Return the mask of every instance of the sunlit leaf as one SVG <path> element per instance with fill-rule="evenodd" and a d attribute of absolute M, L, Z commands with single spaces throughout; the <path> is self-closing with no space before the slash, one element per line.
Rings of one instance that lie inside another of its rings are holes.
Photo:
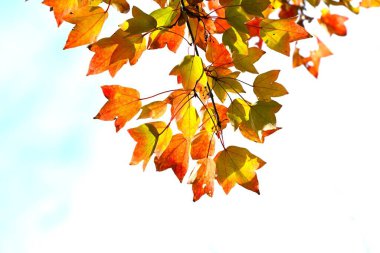
<path fill-rule="evenodd" d="M 309 33 L 302 27 L 296 23 L 296 18 L 282 19 L 277 20 L 267 19 L 259 19 L 255 18 L 247 23 L 247 26 L 250 31 L 251 36 L 256 36 L 259 30 L 260 38 L 266 43 L 268 47 L 276 51 L 288 56 L 290 55 L 290 48 L 289 43 L 299 40 L 304 39 L 311 37 Z M 261 21 L 258 23 L 257 21 Z"/>
<path fill-rule="evenodd" d="M 154 122 L 143 124 L 136 128 L 128 129 L 128 131 L 131 136 L 137 143 L 135 148 L 133 154 L 130 165 L 135 165 L 143 161 L 143 169 L 145 170 L 151 156 L 155 153 L 158 157 L 162 154 L 169 144 L 172 137 L 172 130 L 169 128 L 167 128 L 167 124 L 164 122 L 158 121 L 160 122 Z"/>
<path fill-rule="evenodd" d="M 96 41 L 97 37 L 101 30 L 105 21 L 108 17 L 108 13 L 104 11 L 101 7 L 85 7 L 78 9 L 68 15 L 64 16 L 64 20 L 76 25 L 70 33 L 64 48 L 65 49 L 76 47 L 92 43 Z"/>
<path fill-rule="evenodd" d="M 199 160 L 198 163 L 199 167 L 198 168 L 193 170 L 190 176 L 189 181 L 188 183 L 192 184 L 192 188 L 194 196 L 193 197 L 193 201 L 197 201 L 198 200 L 205 194 L 209 195 L 211 197 L 213 196 L 214 188 L 214 182 L 216 174 L 215 175 L 216 166 L 214 160 L 213 160 L 209 158 L 204 158 L 206 159 Z"/>
<path fill-rule="evenodd" d="M 156 156 L 154 160 L 157 171 L 163 171 L 167 169 L 171 168 L 179 180 L 182 181 L 186 173 L 188 168 L 189 158 L 190 144 L 189 139 L 185 138 L 182 134 L 178 134 L 173 136 L 168 146 L 164 152 L 160 156 Z"/>
<path fill-rule="evenodd" d="M 142 111 L 139 117 L 139 119 L 151 118 L 154 119 L 160 118 L 166 111 L 167 107 L 167 102 L 163 101 L 155 101 L 141 107 L 141 109 Z"/>
<path fill-rule="evenodd" d="M 229 146 L 224 150 L 220 152 L 216 155 L 214 159 L 216 164 L 216 178 L 218 182 L 222 187 L 227 195 L 233 187 L 237 184 L 241 185 L 244 187 L 257 193 L 259 193 L 258 187 L 258 183 L 257 179 L 256 170 L 260 169 L 265 163 L 265 162 L 258 157 L 249 152 L 247 149 L 235 146 Z"/>
<path fill-rule="evenodd" d="M 130 120 L 137 114 L 141 107 L 140 95 L 138 91 L 132 88 L 124 87 L 117 85 L 108 85 L 106 86 L 102 86 L 103 93 L 108 100 L 98 113 L 94 118 L 97 119 L 109 121 L 115 120 L 116 131 L 118 131 Z"/>
<path fill-rule="evenodd" d="M 197 160 L 201 159 L 206 158 L 213 155 L 215 150 L 215 139 L 213 136 L 213 134 L 206 130 L 202 130 L 194 137 L 191 143 L 191 155 L 192 159 Z"/>
<path fill-rule="evenodd" d="M 273 70 L 261 74 L 256 77 L 254 82 L 253 85 L 253 90 L 257 97 L 262 100 L 269 100 L 273 97 L 277 97 L 282 96 L 288 94 L 288 93 L 284 86 L 279 83 L 276 82 L 280 72 L 279 70 Z"/>

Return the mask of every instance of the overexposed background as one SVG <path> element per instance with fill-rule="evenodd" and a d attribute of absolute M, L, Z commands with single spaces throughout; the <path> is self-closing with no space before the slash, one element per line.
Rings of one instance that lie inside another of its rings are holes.
<path fill-rule="evenodd" d="M 234 143 L 248 148 L 268 163 L 259 173 L 261 196 L 236 186 L 227 197 L 218 186 L 214 198 L 203 197 L 196 203 L 192 202 L 191 185 L 180 184 L 171 171 L 156 173 L 152 162 L 144 173 L 140 166 L 129 167 L 129 163 L 135 143 L 124 130 L 115 135 L 113 122 L 96 121 L 92 118 L 106 101 L 101 92 L 100 84 L 118 84 L 140 88 L 143 95 L 151 95 L 156 90 L 173 87 L 176 79 L 166 75 L 182 56 L 173 54 L 166 49 L 146 52 L 137 65 L 131 68 L 127 66 L 113 79 L 107 74 L 85 77 L 91 54 L 85 47 L 61 51 L 72 26 L 66 24 L 58 29 L 48 8 L 37 1 L 10 1 L 2 4 L 0 19 L 0 65 L 0 253 L 119 252 L 147 253 L 152 252 L 178 252 L 223 253 L 228 252 L 357 253 L 380 252 L 379 184 L 380 118 L 379 79 L 380 39 L 377 26 L 380 22 L 379 9 L 365 10 L 358 16 L 349 15 L 347 38 L 334 37 L 325 41 L 335 54 L 322 60 L 319 79 L 315 80 L 303 67 L 291 69 L 291 59 L 275 53 L 267 53 L 257 66 L 260 72 L 281 68 L 280 81 L 289 89 L 290 95 L 277 100 L 284 105 L 278 116 L 278 123 L 283 129 L 268 138 L 264 146 L 248 142 Z"/>

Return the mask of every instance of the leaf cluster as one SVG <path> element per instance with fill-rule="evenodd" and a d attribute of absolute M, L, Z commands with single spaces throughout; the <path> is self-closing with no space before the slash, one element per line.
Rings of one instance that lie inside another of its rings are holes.
<path fill-rule="evenodd" d="M 361 8 L 379 6 L 379 1 L 365 0 L 358 6 L 353 6 L 350 0 L 208 0 L 155 0 L 157 8 L 148 14 L 136 6 L 131 7 L 127 0 L 44 0 L 44 4 L 51 7 L 58 25 L 65 21 L 74 25 L 65 45 L 65 49 L 86 45 L 94 53 L 88 71 L 88 76 L 108 71 L 112 77 L 126 64 L 135 65 L 145 51 L 166 48 L 175 53 L 183 43 L 193 52 L 183 56 L 182 62 L 174 63 L 170 74 L 176 77 L 180 88 L 164 91 L 143 99 L 137 89 L 116 85 L 101 86 L 107 101 L 94 118 L 113 122 L 117 132 L 136 116 L 146 122 L 127 131 L 136 142 L 130 165 L 142 163 L 144 170 L 152 157 L 157 171 L 172 170 L 181 182 L 189 171 L 188 184 L 192 184 L 195 201 L 205 194 L 213 196 L 215 179 L 227 194 L 237 184 L 259 194 L 259 185 L 256 171 L 266 163 L 246 148 L 226 144 L 223 135 L 225 129 L 229 127 L 251 141 L 263 143 L 267 137 L 280 129 L 277 125 L 276 115 L 282 106 L 273 99 L 288 94 L 285 87 L 278 82 L 280 70 L 272 70 L 259 73 L 255 65 L 265 53 L 264 48 L 289 56 L 293 50 L 293 67 L 304 65 L 310 73 L 317 77 L 321 58 L 333 54 L 317 36 L 311 36 L 307 29 L 310 23 L 317 22 L 323 26 L 330 35 L 344 36 L 347 32 L 345 25 L 346 17 L 330 13 L 330 6 L 340 6 L 357 14 Z M 97 39 L 109 15 L 110 7 L 125 15 L 125 20 L 111 36 Z M 306 56 L 300 54 L 300 48 L 291 49 L 291 43 L 310 38 L 315 38 L 318 48 Z M 241 73 L 252 75 L 253 82 L 244 81 Z M 197 162 L 196 168 L 189 172 L 190 159 Z M 321 10 L 319 16 L 310 15 L 312 9 Z M 162 120 L 166 114 L 170 117 L 168 121 Z M 247 99 L 251 94 L 256 99 Z"/>

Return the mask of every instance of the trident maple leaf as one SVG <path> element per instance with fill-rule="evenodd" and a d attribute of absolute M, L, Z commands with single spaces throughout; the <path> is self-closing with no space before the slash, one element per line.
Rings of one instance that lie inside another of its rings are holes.
<path fill-rule="evenodd" d="M 103 93 L 108 100 L 98 113 L 94 118 L 108 121 L 115 120 L 116 131 L 118 131 L 130 120 L 137 114 L 141 107 L 140 95 L 138 91 L 132 88 L 124 87 L 117 85 L 110 85 L 106 86 L 102 86 Z"/>
<path fill-rule="evenodd" d="M 83 45 L 89 44 L 96 41 L 97 37 L 101 30 L 104 23 L 108 16 L 108 13 L 104 11 L 101 7 L 95 7 L 87 6 L 76 10 L 65 17 L 65 21 L 75 24 L 74 29 L 70 33 L 64 49 L 76 47 Z"/>
<path fill-rule="evenodd" d="M 214 159 L 216 164 L 216 168 L 217 180 L 222 187 L 225 193 L 229 193 L 232 188 L 237 184 L 242 186 L 257 193 L 259 193 L 258 183 L 256 174 L 256 170 L 260 169 L 265 163 L 265 162 L 258 157 L 254 155 L 244 148 L 234 146 L 230 146 L 216 155 Z"/>
<path fill-rule="evenodd" d="M 276 20 L 268 19 L 254 18 L 246 23 L 251 36 L 260 36 L 262 40 L 266 43 L 268 47 L 276 51 L 288 56 L 290 55 L 290 47 L 289 43 L 299 40 L 309 38 L 312 36 L 302 27 L 296 23 L 297 18 L 282 19 Z"/>

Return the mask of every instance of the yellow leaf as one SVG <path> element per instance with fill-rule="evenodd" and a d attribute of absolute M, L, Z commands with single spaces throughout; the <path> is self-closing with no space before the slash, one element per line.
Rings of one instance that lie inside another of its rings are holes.
<path fill-rule="evenodd" d="M 236 185 L 236 183 L 246 188 L 255 192 L 259 193 L 258 184 L 256 173 L 255 171 L 259 169 L 266 163 L 258 157 L 249 152 L 247 149 L 235 146 L 228 146 L 225 150 L 221 151 L 215 156 L 214 160 L 216 164 L 216 178 L 218 182 L 222 187 L 226 194 L 228 194 L 232 188 Z"/>

